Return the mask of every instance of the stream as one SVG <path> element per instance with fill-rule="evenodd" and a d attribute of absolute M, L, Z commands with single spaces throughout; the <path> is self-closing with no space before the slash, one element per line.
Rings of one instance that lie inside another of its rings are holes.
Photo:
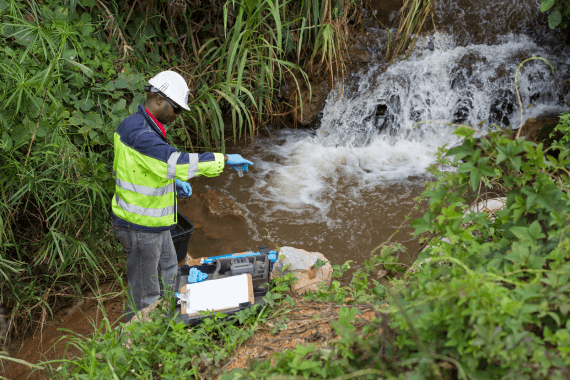
<path fill-rule="evenodd" d="M 388 239 L 405 220 L 423 189 L 422 184 L 427 181 L 426 168 L 434 162 L 438 146 L 458 144 L 449 123 L 474 125 L 485 133 L 496 126 L 516 128 L 522 123 L 514 83 L 515 70 L 524 59 L 534 56 L 546 58 L 554 68 L 554 74 L 545 62 L 537 60 L 527 62 L 518 77 L 524 114 L 523 121 L 542 115 L 556 115 L 564 110 L 570 99 L 567 87 L 562 84 L 567 78 L 569 70 L 568 50 L 558 32 L 549 30 L 545 16 L 539 13 L 539 0 L 504 0 L 480 1 L 448 0 L 435 3 L 435 33 L 432 28 L 418 39 L 415 49 L 407 59 L 398 61 L 387 67 L 384 58 L 388 33 L 371 21 L 366 35 L 376 37 L 367 42 L 366 48 L 374 58 L 367 66 L 349 75 L 343 93 L 339 87 L 328 96 L 318 126 L 313 129 L 270 129 L 271 137 L 258 137 L 252 146 L 230 148 L 230 152 L 239 153 L 256 164 L 241 178 L 233 171 L 228 171 L 205 186 L 229 196 L 244 212 L 249 232 L 242 240 L 243 246 L 253 248 L 271 241 L 280 246 L 295 246 L 323 253 L 334 265 L 352 259 L 357 268 L 376 247 Z M 408 228 L 404 228 L 392 238 L 406 245 L 411 255 L 419 246 Z M 417 218 L 422 213 L 415 211 L 411 218 Z M 396 20 L 398 15 L 394 12 L 389 18 Z M 415 127 L 418 122 L 433 121 Z"/>

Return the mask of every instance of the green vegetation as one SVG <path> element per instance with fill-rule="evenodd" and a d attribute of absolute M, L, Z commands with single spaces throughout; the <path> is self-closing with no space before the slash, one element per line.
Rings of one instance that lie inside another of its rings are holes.
<path fill-rule="evenodd" d="M 220 375 L 223 379 L 312 378 L 326 379 L 337 378 L 422 378 L 484 378 L 489 379 L 566 378 L 570 370 L 570 232 L 568 228 L 570 217 L 570 150 L 560 146 L 546 148 L 523 138 L 513 139 L 513 132 L 501 130 L 475 138 L 476 129 L 460 125 L 455 133 L 465 139 L 458 147 L 440 149 L 437 162 L 430 171 L 433 176 L 421 198 L 427 201 L 428 208 L 423 217 L 411 222 L 415 232 L 428 246 L 416 257 L 416 265 L 408 268 L 397 260 L 405 248 L 399 244 L 387 243 L 379 247 L 363 267 L 357 270 L 348 287 L 335 280 L 330 287 L 306 296 L 305 301 L 345 305 L 331 324 L 339 337 L 320 347 L 304 345 L 272 355 L 274 362 L 251 360 L 246 368 Z M 170 321 L 168 330 L 161 329 L 136 343 L 146 351 L 125 349 L 127 336 L 115 332 L 103 337 L 97 332 L 94 340 L 78 340 L 86 356 L 76 362 L 68 362 L 58 377 L 110 377 L 112 369 L 134 369 L 133 377 L 212 377 L 225 364 L 238 344 L 254 333 L 257 325 L 287 311 L 293 301 L 283 293 L 292 278 L 278 280 L 266 300 L 270 308 L 259 312 L 251 310 L 229 321 L 230 326 L 210 320 L 184 334 L 188 340 L 197 340 L 194 335 L 205 335 L 203 340 L 216 340 L 205 354 L 185 354 L 191 361 L 182 366 L 177 356 L 167 351 L 153 357 L 157 350 L 177 342 L 169 350 L 191 351 L 179 337 L 183 329 Z M 502 195 L 506 198 L 505 208 L 491 215 L 468 208 L 471 204 Z M 363 305 L 374 310 L 377 315 L 359 331 L 354 326 Z M 339 277 L 350 267 L 334 265 L 334 278 Z M 143 331 L 154 328 L 154 323 L 136 328 Z M 377 279 L 384 276 L 391 280 L 389 285 Z M 285 327 L 275 324 L 274 334 Z M 147 355 L 150 341 L 153 351 Z M 173 358 L 167 366 L 166 356 Z M 179 373 L 163 373 L 175 369 Z"/>
<path fill-rule="evenodd" d="M 432 7 L 432 0 L 404 0 L 398 30 L 394 42 L 392 43 L 393 47 L 392 53 L 389 48 L 387 54 L 391 56 L 391 62 L 404 53 L 404 58 L 407 58 L 412 51 L 428 16 L 433 12 Z"/>
<path fill-rule="evenodd" d="M 252 362 L 246 371 L 235 371 L 230 377 L 259 379 L 286 376 L 310 378 L 491 378 L 566 378 L 570 368 L 570 325 L 568 302 L 570 298 L 570 238 L 567 227 L 570 214 L 569 186 L 570 151 L 562 149 L 557 158 L 549 155 L 542 146 L 520 139 L 513 140 L 509 132 L 500 131 L 475 140 L 472 127 L 459 127 L 456 134 L 465 138 L 462 145 L 451 149 L 441 148 L 437 165 L 431 171 L 435 178 L 421 197 L 429 203 L 429 211 L 411 224 L 429 245 L 416 259 L 423 264 L 400 279 L 393 278 L 386 297 L 391 307 L 377 310 L 377 318 L 356 334 L 350 326 L 358 311 L 347 306 L 334 327 L 341 338 L 324 348 L 298 347 L 275 356 L 275 367 L 266 362 Z M 490 219 L 486 212 L 465 211 L 471 203 L 493 197 L 502 193 L 507 199 L 505 208 Z M 383 245 L 380 249 L 382 254 L 370 260 L 395 264 L 387 257 L 401 247 Z M 365 297 L 377 306 L 381 303 L 382 297 L 371 284 Z M 369 267 L 358 272 L 355 278 L 373 275 Z M 336 297 L 334 288 L 323 292 L 320 297 Z M 456 171 L 439 172 L 442 167 L 454 167 Z"/>
<path fill-rule="evenodd" d="M 191 8 L 184 2 L 144 2 L 87 0 L 48 0 L 40 1 L 0 0 L 0 74 L 3 79 L 0 83 L 0 167 L 3 175 L 0 181 L 0 303 L 10 316 L 10 334 L 26 332 L 33 321 L 43 323 L 51 316 L 52 308 L 80 294 L 87 284 L 115 277 L 108 264 L 122 263 L 122 256 L 112 237 L 109 220 L 110 199 L 114 189 L 111 168 L 113 155 L 112 138 L 115 128 L 146 99 L 142 88 L 151 76 L 165 69 L 177 70 L 188 80 L 193 91 L 190 107 L 192 111 L 180 117 L 168 137 L 171 143 L 189 151 L 225 150 L 226 124 L 230 124 L 234 139 L 253 137 L 257 129 L 277 114 L 285 114 L 296 107 L 276 99 L 278 85 L 290 77 L 298 88 L 312 75 L 342 72 L 342 27 L 346 27 L 349 16 L 359 10 L 358 3 L 335 0 L 209 2 Z"/>
<path fill-rule="evenodd" d="M 570 112 L 565 112 L 560 115 L 559 124 L 555 127 L 553 132 L 550 134 L 550 138 L 554 138 L 558 135 L 557 132 L 561 135 L 558 143 L 562 145 L 566 148 L 570 148 Z"/>
<path fill-rule="evenodd" d="M 542 0 L 540 10 L 542 12 L 552 10 L 548 17 L 548 23 L 550 28 L 555 28 L 559 27 L 565 29 L 569 26 L 568 22 L 570 18 L 570 1 L 566 0 Z"/>
<path fill-rule="evenodd" d="M 116 253 L 111 239 L 101 239 L 109 235 L 108 212 L 109 194 L 113 189 L 108 163 L 112 161 L 112 148 L 109 143 L 113 133 L 112 112 L 112 98 L 104 83 L 115 71 L 109 58 L 110 46 L 99 41 L 94 33 L 97 27 L 88 13 L 70 15 L 68 9 L 58 2 L 40 8 L 35 1 L 31 11 L 20 1 L 1 2 L 3 44 L 0 50 L 1 95 L 0 128 L 0 169 L 2 173 L 0 192 L 0 251 L 1 303 L 11 315 L 12 329 L 25 331 L 33 320 L 49 318 L 52 306 L 80 292 L 84 283 L 107 277 L 103 252 L 111 259 Z"/>
<path fill-rule="evenodd" d="M 99 327 L 89 339 L 77 336 L 69 345 L 79 349 L 84 356 L 75 360 L 46 364 L 53 379 L 124 379 L 128 378 L 143 379 L 165 378 L 170 379 L 212 379 L 228 361 L 235 349 L 254 334 L 257 327 L 261 324 L 285 311 L 287 307 L 275 308 L 286 302 L 292 303 L 291 298 L 283 295 L 293 278 L 290 274 L 275 282 L 271 291 L 265 296 L 266 307 L 253 306 L 229 317 L 219 312 L 207 318 L 200 325 L 193 327 L 185 326 L 183 322 L 177 322 L 171 308 L 173 300 L 168 300 L 151 313 L 148 321 L 129 324 L 120 323 L 120 329 L 112 331 L 108 319 Z"/>

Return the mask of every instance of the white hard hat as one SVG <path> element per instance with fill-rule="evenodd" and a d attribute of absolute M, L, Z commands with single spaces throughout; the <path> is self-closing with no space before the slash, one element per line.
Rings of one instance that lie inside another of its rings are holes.
<path fill-rule="evenodd" d="M 189 89 L 185 80 L 181 75 L 173 71 L 164 71 L 157 74 L 156 76 L 149 80 L 150 85 L 151 85 L 170 99 L 186 110 L 190 111 L 188 104 Z"/>

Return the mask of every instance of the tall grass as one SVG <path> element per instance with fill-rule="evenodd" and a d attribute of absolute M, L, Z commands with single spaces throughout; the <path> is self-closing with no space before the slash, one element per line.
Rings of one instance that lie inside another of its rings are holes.
<path fill-rule="evenodd" d="M 95 109 L 94 81 L 109 74 L 89 68 L 85 63 L 95 50 L 106 48 L 90 35 L 96 25 L 90 23 L 88 17 L 75 17 L 70 24 L 67 8 L 58 0 L 42 7 L 34 1 L 29 5 L 10 0 L 2 11 L 3 35 L 0 50 L 0 74 L 4 80 L 0 83 L 0 136 L 0 173 L 0 303 L 8 310 L 10 332 L 23 332 L 35 322 L 43 323 L 50 318 L 53 307 L 79 294 L 86 283 L 104 279 L 107 275 L 101 260 L 104 255 L 113 256 L 118 253 L 109 236 L 108 212 L 110 205 L 112 147 L 96 143 L 106 141 L 101 137 L 106 131 L 97 112 L 88 110 Z"/>
<path fill-rule="evenodd" d="M 144 99 L 143 86 L 151 75 L 165 69 L 178 70 L 189 82 L 194 92 L 190 104 L 192 111 L 179 120 L 182 126 L 169 133 L 170 138 L 192 150 L 225 150 L 227 123 L 234 139 L 252 140 L 260 126 L 284 108 L 275 96 L 279 86 L 285 80 L 294 81 L 298 94 L 302 86 L 309 86 L 308 75 L 342 75 L 343 36 L 349 15 L 358 5 L 342 0 L 236 0 L 206 3 L 174 12 L 166 2 L 95 1 L 95 7 L 87 8 L 75 0 L 46 0 L 42 2 L 0 1 L 0 33 L 0 171 L 0 302 L 8 314 L 10 332 L 22 332 L 35 323 L 48 320 L 54 306 L 80 293 L 87 283 L 116 276 L 108 270 L 108 256 L 116 263 L 122 257 L 112 238 L 109 220 L 110 199 L 114 188 L 111 172 L 113 131 Z"/>
<path fill-rule="evenodd" d="M 391 57 L 391 62 L 404 53 L 404 58 L 407 58 L 413 49 L 420 33 L 429 15 L 433 12 L 432 7 L 432 0 L 404 0 L 400 16 L 400 20 L 398 29 L 393 46 Z"/>
<path fill-rule="evenodd" d="M 343 52 L 346 48 L 345 38 L 349 17 L 359 10 L 360 1 L 332 0 L 231 0 L 226 2 L 210 3 L 201 7 L 188 7 L 169 17 L 170 5 L 147 3 L 143 17 L 126 2 L 115 3 L 112 26 L 108 32 L 110 36 L 123 35 L 126 43 L 135 50 L 126 59 L 132 62 L 144 60 L 150 65 L 164 58 L 192 84 L 194 96 L 190 103 L 191 113 L 181 122 L 185 128 L 177 130 L 177 135 L 188 148 L 225 149 L 225 125 L 231 124 L 231 134 L 235 141 L 247 136 L 252 138 L 258 128 L 283 111 L 283 105 L 275 100 L 279 85 L 285 81 L 290 81 L 298 94 L 298 104 L 292 105 L 289 110 L 303 107 L 300 91 L 302 86 L 310 87 L 308 76 L 329 75 L 332 82 L 333 76 L 344 76 Z M 125 47 L 119 46 L 121 53 Z"/>

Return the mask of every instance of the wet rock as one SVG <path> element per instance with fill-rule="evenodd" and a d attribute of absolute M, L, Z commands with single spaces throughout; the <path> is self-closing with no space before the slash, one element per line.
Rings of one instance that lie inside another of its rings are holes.
<path fill-rule="evenodd" d="M 378 104 L 376 110 L 376 116 L 385 116 L 387 110 L 387 106 L 384 104 Z"/>
<path fill-rule="evenodd" d="M 470 112 L 473 108 L 472 101 L 469 99 L 461 99 L 456 103 L 456 108 L 453 115 L 453 124 L 462 124 L 466 123 L 469 117 Z"/>
<path fill-rule="evenodd" d="M 397 27 L 398 17 L 392 16 L 401 9 L 403 5 L 403 0 L 370 0 L 370 8 L 375 15 L 375 19 L 376 19 L 384 26 L 390 28 Z"/>
<path fill-rule="evenodd" d="M 500 197 L 498 198 L 483 200 L 476 204 L 471 205 L 465 212 L 464 214 L 467 214 L 473 211 L 477 213 L 486 212 L 493 222 L 495 218 L 495 212 L 503 210 L 505 206 L 507 201 L 507 197 Z"/>
<path fill-rule="evenodd" d="M 199 195 L 202 202 L 206 207 L 209 213 L 217 217 L 229 216 L 233 216 L 243 218 L 243 212 L 239 209 L 235 203 L 225 196 L 218 193 L 212 190 L 209 190 Z"/>
<path fill-rule="evenodd" d="M 352 62 L 357 62 L 366 63 L 370 62 L 372 58 L 371 54 L 367 50 L 360 48 L 355 47 L 351 47 L 348 51 L 348 54 Z"/>
<path fill-rule="evenodd" d="M 534 118 L 528 119 L 523 126 L 520 136 L 524 136 L 529 140 L 538 143 L 542 142 L 547 146 L 551 145 L 552 140 L 560 139 L 561 135 L 558 131 L 552 139 L 550 135 L 553 131 L 555 126 L 559 123 L 559 117 L 555 115 L 544 115 Z"/>
<path fill-rule="evenodd" d="M 323 254 L 316 252 L 308 252 L 308 251 L 291 247 L 283 247 L 279 252 L 279 257 L 273 268 L 272 278 L 276 278 L 285 274 L 292 272 L 297 279 L 292 287 L 292 291 L 298 295 L 302 295 L 308 290 L 317 291 L 322 282 L 328 287 L 331 283 L 332 271 L 332 267 L 329 262 L 320 267 L 315 267 L 319 258 L 322 262 L 327 262 L 326 258 Z M 290 265 L 287 269 L 283 269 L 288 265 Z"/>
<path fill-rule="evenodd" d="M 508 127 L 510 124 L 509 116 L 512 114 L 515 108 L 514 107 L 515 97 L 513 92 L 509 90 L 500 90 L 497 98 L 492 104 L 490 108 L 490 118 L 489 122 L 492 124 L 496 124 L 501 125 L 504 127 Z"/>
<path fill-rule="evenodd" d="M 319 112 L 321 111 L 324 106 L 330 89 L 330 79 L 326 79 L 318 83 L 312 83 L 312 93 L 310 93 L 308 89 L 301 91 L 301 97 L 303 104 L 303 111 L 299 108 L 295 117 L 297 122 L 306 126 L 317 121 Z M 298 95 L 295 91 L 295 95 L 292 95 L 293 98 Z"/>

